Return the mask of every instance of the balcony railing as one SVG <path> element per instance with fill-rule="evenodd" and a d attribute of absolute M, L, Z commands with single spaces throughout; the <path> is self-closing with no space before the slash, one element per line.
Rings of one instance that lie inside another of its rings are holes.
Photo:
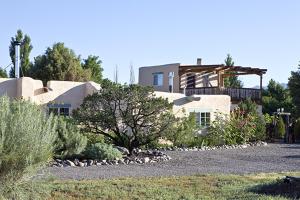
<path fill-rule="evenodd" d="M 261 91 L 260 89 L 246 88 L 228 88 L 210 87 L 202 87 L 198 88 L 186 88 L 185 91 L 186 96 L 195 95 L 193 94 L 200 95 L 228 95 L 230 96 L 232 101 L 240 101 L 249 98 L 255 101 L 260 102 L 261 100 Z M 184 92 L 184 89 L 182 89 L 182 92 Z"/>

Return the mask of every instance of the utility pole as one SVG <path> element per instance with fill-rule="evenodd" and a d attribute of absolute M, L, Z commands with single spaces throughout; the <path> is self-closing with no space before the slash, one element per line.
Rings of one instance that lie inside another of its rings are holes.
<path fill-rule="evenodd" d="M 19 78 L 20 77 L 19 72 L 20 74 L 20 48 L 21 42 L 17 41 L 14 42 L 15 50 L 15 78 Z"/>
<path fill-rule="evenodd" d="M 114 75 L 114 82 L 117 83 L 118 83 L 118 65 L 116 65 Z"/>

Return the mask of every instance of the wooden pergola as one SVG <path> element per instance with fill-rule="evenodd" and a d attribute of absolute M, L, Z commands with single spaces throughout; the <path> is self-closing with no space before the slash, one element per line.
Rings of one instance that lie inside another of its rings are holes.
<path fill-rule="evenodd" d="M 234 99 L 238 100 L 253 96 L 255 100 L 261 100 L 262 82 L 263 76 L 267 71 L 267 69 L 263 69 L 251 67 L 233 66 L 226 66 L 221 64 L 219 65 L 183 65 L 179 66 L 179 72 L 178 70 L 179 78 L 179 88 L 182 90 L 187 88 L 183 88 L 182 85 L 182 79 L 183 75 L 188 76 L 191 74 L 215 74 L 217 77 L 217 86 L 209 87 L 200 87 L 188 88 L 187 95 L 196 94 L 228 94 Z M 232 76 L 240 76 L 242 75 L 258 75 L 260 78 L 260 89 L 246 88 L 224 88 L 224 78 Z"/>

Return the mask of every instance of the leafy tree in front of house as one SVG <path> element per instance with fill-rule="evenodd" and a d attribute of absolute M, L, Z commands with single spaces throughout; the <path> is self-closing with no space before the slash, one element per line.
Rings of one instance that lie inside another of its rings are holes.
<path fill-rule="evenodd" d="M 267 89 L 263 90 L 262 97 L 263 109 L 263 113 L 267 113 L 271 115 L 275 112 L 276 112 L 278 108 L 283 108 L 287 112 L 294 112 L 294 106 L 292 102 L 292 99 L 290 94 L 289 89 L 285 89 L 282 85 L 271 79 L 268 84 Z"/>
<path fill-rule="evenodd" d="M 224 85 L 225 87 L 238 88 L 242 88 L 243 86 L 243 84 L 241 80 L 239 80 L 237 76 L 230 76 L 225 78 L 224 79 Z M 227 54 L 227 56 L 225 60 L 224 61 L 225 66 L 229 66 L 230 67 L 234 66 L 234 62 L 230 54 Z M 227 74 L 232 74 L 232 72 L 227 72 Z"/>
<path fill-rule="evenodd" d="M 75 55 L 74 51 L 66 47 L 65 47 L 64 43 L 55 43 L 52 47 L 48 47 L 45 54 L 37 56 L 34 61 L 34 64 L 32 68 L 30 73 L 33 78 L 37 79 L 42 80 L 45 85 L 49 80 L 79 81 L 86 81 L 90 80 L 91 76 L 91 72 L 88 70 L 84 70 L 81 65 L 80 57 Z"/>
<path fill-rule="evenodd" d="M 89 55 L 87 59 L 84 59 L 84 62 L 82 64 L 82 68 L 86 70 L 90 70 L 91 72 L 91 79 L 89 80 L 96 82 L 96 83 L 100 83 L 102 79 L 102 75 L 103 69 L 101 66 L 102 61 L 100 60 L 98 56 L 95 56 Z"/>
<path fill-rule="evenodd" d="M 16 42 L 16 41 L 21 43 L 20 50 L 20 61 L 21 63 L 20 76 L 29 76 L 29 72 L 31 67 L 32 67 L 32 63 L 30 61 L 29 57 L 33 47 L 31 43 L 31 38 L 27 35 L 26 34 L 24 35 L 22 31 L 22 30 L 19 29 L 14 37 L 11 38 L 9 49 L 9 53 L 11 58 L 11 60 L 14 65 L 11 67 L 9 74 L 11 78 L 15 77 L 15 73 L 14 69 L 15 61 L 15 49 L 14 42 Z"/>
<path fill-rule="evenodd" d="M 124 85 L 113 83 L 107 80 L 103 80 L 99 93 L 95 93 L 85 98 L 82 105 L 74 111 L 73 116 L 79 122 L 86 132 L 91 132 L 97 134 L 101 134 L 105 136 L 114 144 L 128 148 L 131 153 L 134 148 L 146 145 L 162 136 L 172 125 L 175 120 L 172 110 L 173 104 L 168 102 L 168 100 L 155 96 L 153 88 L 137 85 Z"/>
<path fill-rule="evenodd" d="M 291 72 L 291 76 L 289 78 L 288 85 L 292 99 L 293 104 L 295 105 L 295 109 L 296 115 L 298 118 L 300 115 L 300 64 L 299 67 L 297 71 L 293 71 Z"/>

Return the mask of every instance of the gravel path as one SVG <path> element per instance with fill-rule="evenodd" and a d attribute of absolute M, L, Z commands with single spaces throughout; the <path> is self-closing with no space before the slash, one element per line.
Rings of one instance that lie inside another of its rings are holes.
<path fill-rule="evenodd" d="M 81 167 L 71 167 L 61 168 L 53 167 L 45 169 L 45 174 L 49 173 L 53 176 L 62 179 L 90 179 L 126 177 L 162 176 L 187 175 L 191 175 L 207 173 L 224 173 L 241 174 L 267 172 L 300 171 L 300 144 L 268 144 L 267 146 L 253 147 L 249 147 L 245 149 L 236 149 L 216 150 L 195 152 L 191 151 L 187 152 L 172 151 L 168 151 L 167 154 L 172 157 L 172 160 L 165 162 L 140 165 L 136 164 L 130 165 L 101 166 Z"/>

